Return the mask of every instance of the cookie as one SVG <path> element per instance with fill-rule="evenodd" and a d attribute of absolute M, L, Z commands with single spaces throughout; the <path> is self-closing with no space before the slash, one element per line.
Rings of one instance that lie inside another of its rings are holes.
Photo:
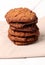
<path fill-rule="evenodd" d="M 11 26 L 10 25 L 10 29 L 12 29 L 12 30 L 20 32 L 20 31 L 23 32 L 35 32 L 35 31 L 40 29 L 36 26 L 38 25 L 33 24 L 35 25 L 31 24 L 33 25 L 24 26 L 26 27 L 19 29 L 21 28 L 17 29 L 15 27 Z"/>
<path fill-rule="evenodd" d="M 37 40 L 38 36 L 31 36 L 28 38 L 24 38 L 12 36 L 13 35 L 8 34 L 9 39 L 15 42 L 22 42 L 23 43 L 34 42 L 36 38 Z"/>
<path fill-rule="evenodd" d="M 19 45 L 28 45 L 33 43 L 37 41 L 38 39 L 38 37 L 36 37 L 33 41 L 27 42 L 23 43 L 25 42 L 14 42 L 13 40 L 14 44 Z"/>
<path fill-rule="evenodd" d="M 30 23 L 34 22 L 35 23 L 38 19 L 36 15 L 36 13 L 35 13 L 31 10 L 27 8 L 14 8 L 16 9 L 11 9 L 10 12 L 9 10 L 5 16 L 6 19 L 8 23 L 15 22 L 22 22 L 29 23 L 30 21 Z"/>
<path fill-rule="evenodd" d="M 38 21 L 38 16 L 37 18 L 36 13 L 31 10 L 27 8 L 13 8 L 15 9 L 11 9 L 11 10 L 7 12 L 5 16 L 6 20 L 10 26 L 8 32 L 8 36 L 10 40 L 14 42 L 14 44 L 19 45 L 25 45 L 33 43 L 38 40 L 39 34 L 40 34 L 39 29 L 36 24 Z"/>
<path fill-rule="evenodd" d="M 18 32 L 20 31 L 15 31 L 10 28 L 9 27 L 8 33 L 14 36 L 23 37 L 28 37 L 34 35 L 38 36 L 39 34 L 39 30 L 37 30 L 33 32 L 34 31 L 30 32 L 20 32 L 22 31 Z"/>
<path fill-rule="evenodd" d="M 30 23 L 16 23 L 12 22 L 14 23 L 10 23 L 10 26 L 14 27 L 18 29 L 19 28 L 23 28 L 29 26 L 31 26 L 33 23 L 33 25 L 37 23 L 38 22 L 32 23 L 34 22 Z"/>

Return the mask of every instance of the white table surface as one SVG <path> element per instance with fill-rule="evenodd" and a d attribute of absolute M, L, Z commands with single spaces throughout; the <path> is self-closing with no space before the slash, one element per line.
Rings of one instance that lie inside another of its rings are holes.
<path fill-rule="evenodd" d="M 41 56 L 45 56 L 45 17 L 41 18 L 39 21 L 38 26 L 40 29 L 40 37 L 38 41 L 34 44 L 29 45 L 25 46 L 20 46 L 14 45 L 12 41 L 10 41 L 7 35 L 8 33 L 8 27 L 9 27 L 7 23 L 5 22 L 0 22 L 0 58 L 15 58 L 28 57 L 34 57 Z"/>

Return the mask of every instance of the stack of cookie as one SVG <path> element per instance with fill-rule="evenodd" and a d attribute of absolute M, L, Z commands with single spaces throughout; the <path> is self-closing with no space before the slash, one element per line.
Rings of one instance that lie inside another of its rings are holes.
<path fill-rule="evenodd" d="M 5 16 L 7 21 L 10 26 L 9 25 L 8 35 L 9 39 L 13 41 L 15 44 L 20 45 L 25 45 L 30 44 L 38 40 L 39 34 L 39 29 L 36 24 L 38 21 L 38 19 L 35 13 L 27 8 L 14 8 L 16 9 L 12 9 L 8 12 L 7 13 Z"/>

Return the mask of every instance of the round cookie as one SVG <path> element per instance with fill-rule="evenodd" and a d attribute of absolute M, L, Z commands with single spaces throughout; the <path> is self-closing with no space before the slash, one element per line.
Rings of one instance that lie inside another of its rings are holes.
<path fill-rule="evenodd" d="M 15 22 L 22 22 L 29 23 L 30 21 L 30 23 L 34 22 L 35 23 L 38 19 L 35 13 L 31 10 L 27 8 L 14 8 L 16 9 L 11 9 L 10 12 L 9 10 L 5 16 L 6 19 L 8 23 Z"/>
<path fill-rule="evenodd" d="M 39 36 L 39 30 L 36 30 L 36 31 L 32 33 L 33 32 L 19 32 L 15 31 L 15 33 L 11 28 L 10 30 L 9 28 L 8 33 L 14 36 L 21 37 L 29 37 L 33 35 Z"/>
<path fill-rule="evenodd" d="M 20 31 L 23 32 L 35 32 L 35 31 L 40 29 L 36 26 L 38 25 L 33 24 L 35 25 L 28 25 L 27 27 L 25 26 L 26 27 L 19 29 L 14 28 L 16 27 L 10 26 L 10 30 L 11 28 L 12 30 L 20 32 Z"/>
<path fill-rule="evenodd" d="M 33 36 L 29 38 L 22 38 L 16 37 L 9 35 L 8 34 L 9 39 L 14 42 L 15 42 L 15 44 L 28 44 L 36 41 L 37 39 L 38 41 L 38 36 Z M 19 43 L 16 43 L 17 41 Z"/>
<path fill-rule="evenodd" d="M 13 40 L 14 44 L 19 45 L 28 45 L 33 43 L 37 41 L 38 39 L 38 37 L 36 37 L 33 41 L 27 42 L 23 43 L 25 42 L 14 42 Z"/>
<path fill-rule="evenodd" d="M 23 28 L 29 26 L 27 25 L 32 25 L 33 23 L 33 25 L 37 23 L 37 20 L 34 24 L 33 22 L 31 23 L 13 23 L 15 22 L 11 23 L 10 22 L 10 26 L 12 26 L 18 29 L 19 28 Z"/>

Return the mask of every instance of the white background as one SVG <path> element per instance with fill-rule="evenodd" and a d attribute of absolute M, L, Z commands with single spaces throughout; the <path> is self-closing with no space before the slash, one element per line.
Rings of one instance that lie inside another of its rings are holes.
<path fill-rule="evenodd" d="M 2 59 L 0 61 L 0 65 L 45 65 L 45 58 L 30 58 L 26 59 L 4 59 L 6 60 Z"/>
<path fill-rule="evenodd" d="M 5 21 L 5 18 L 4 17 L 7 11 L 13 8 L 18 7 L 27 7 L 31 9 L 36 12 L 37 16 L 40 18 L 44 16 L 45 16 L 45 0 L 0 0 L 0 21 Z M 15 65 L 13 64 L 18 65 L 45 65 L 45 58 L 29 58 L 25 59 L 11 59 L 13 60 L 9 59 L 10 60 L 6 59 L 8 60 L 4 59 L 6 60 L 3 59 L 0 59 L 0 65 L 5 65 L 3 64 L 8 65 Z"/>

